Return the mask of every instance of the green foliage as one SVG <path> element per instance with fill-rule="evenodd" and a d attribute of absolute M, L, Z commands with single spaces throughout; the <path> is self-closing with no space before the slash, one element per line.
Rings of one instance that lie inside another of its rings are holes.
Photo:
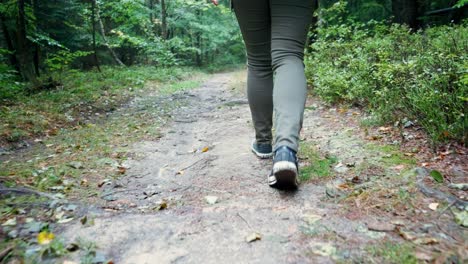
<path fill-rule="evenodd" d="M 455 6 L 456 8 L 460 8 L 468 4 L 468 0 L 459 0 Z"/>
<path fill-rule="evenodd" d="M 52 73 L 58 73 L 60 77 L 60 81 L 64 70 L 69 69 L 70 65 L 74 61 L 78 58 L 86 56 L 92 53 L 92 52 L 79 51 L 71 52 L 68 50 L 62 50 L 58 52 L 53 54 L 48 58 L 46 59 L 45 64 L 48 70 Z"/>
<path fill-rule="evenodd" d="M 143 88 L 147 82 L 160 82 L 169 83 L 168 88 L 160 89 L 169 92 L 192 87 L 196 82 L 182 83 L 179 87 L 171 84 L 187 78 L 199 71 L 187 67 L 167 68 L 158 68 L 145 66 L 140 67 L 114 68 L 104 67 L 102 73 L 94 72 L 65 71 L 62 77 L 62 84 L 61 89 L 57 89 L 38 91 L 32 96 L 19 89 L 9 94 L 7 98 L 0 98 L 3 101 L 8 103 L 0 108 L 0 118 L 2 122 L 0 126 L 0 140 L 15 142 L 31 136 L 43 135 L 58 128 L 68 126 L 85 121 L 87 117 L 86 113 L 90 112 L 95 113 L 112 111 L 124 102 L 128 100 Z M 54 180 L 47 174 L 41 174 L 45 181 Z"/>
<path fill-rule="evenodd" d="M 369 253 L 371 253 L 373 257 L 380 258 L 383 263 L 402 264 L 414 264 L 419 263 L 417 259 L 414 255 L 414 247 L 409 244 L 404 244 L 392 242 L 386 242 L 380 246 L 373 246 L 369 248 Z"/>
<path fill-rule="evenodd" d="M 411 33 L 408 27 L 397 25 L 387 26 L 382 23 L 372 22 L 362 24 L 348 19 L 345 23 L 339 24 L 323 22 L 318 31 L 319 39 L 311 47 L 313 51 L 306 58 L 308 81 L 314 88 L 314 92 L 330 102 L 344 101 L 357 105 L 368 107 L 372 113 L 384 122 L 398 121 L 406 117 L 416 121 L 423 126 L 436 143 L 450 139 L 465 140 L 467 123 L 466 119 L 467 75 L 467 64 L 466 55 L 468 51 L 468 31 L 466 25 L 440 26 L 416 33 Z M 336 4 L 328 10 L 323 10 L 326 19 L 339 20 L 340 13 L 346 12 L 342 4 Z"/>
<path fill-rule="evenodd" d="M 337 161 L 336 157 L 330 156 L 322 158 L 316 150 L 312 146 L 304 144 L 300 144 L 300 151 L 301 155 L 300 159 L 303 159 L 309 165 L 306 165 L 301 168 L 299 177 L 302 182 L 307 181 L 312 179 L 329 177 L 332 175 L 331 172 L 332 165 L 336 163 Z"/>

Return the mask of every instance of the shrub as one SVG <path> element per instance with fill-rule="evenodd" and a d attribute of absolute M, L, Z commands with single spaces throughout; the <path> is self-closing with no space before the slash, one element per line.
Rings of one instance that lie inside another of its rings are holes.
<path fill-rule="evenodd" d="M 408 118 L 415 120 L 426 130 L 435 143 L 452 139 L 466 142 L 468 124 L 465 117 L 468 98 L 468 78 L 466 54 L 468 54 L 468 31 L 466 24 L 434 27 L 415 33 L 405 26 L 399 25 L 387 26 L 383 23 L 371 22 L 363 24 L 348 20 L 340 24 L 330 24 L 322 23 L 318 30 L 318 40 L 311 45 L 311 51 L 306 57 L 307 75 L 314 92 L 329 102 L 346 102 L 365 107 L 382 122 L 390 122 Z M 330 8 L 336 13 L 339 4 Z"/>

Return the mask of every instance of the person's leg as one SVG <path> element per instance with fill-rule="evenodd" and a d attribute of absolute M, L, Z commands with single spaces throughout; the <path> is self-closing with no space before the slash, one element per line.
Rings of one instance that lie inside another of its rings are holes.
<path fill-rule="evenodd" d="M 302 127 L 303 115 L 305 104 L 307 91 L 303 60 L 306 39 L 313 13 L 313 0 L 270 0 L 272 37 L 271 51 L 272 57 L 272 64 L 275 75 L 273 97 L 275 117 L 275 150 L 282 146 L 286 146 L 297 152 L 298 148 L 299 134 Z"/>
<path fill-rule="evenodd" d="M 269 0 L 235 0 L 233 4 L 235 13 L 238 20 L 246 47 L 248 60 L 248 68 L 247 91 L 249 103 L 256 134 L 256 141 L 260 144 L 272 144 L 272 132 L 273 94 L 273 76 L 271 62 L 271 26 Z"/>

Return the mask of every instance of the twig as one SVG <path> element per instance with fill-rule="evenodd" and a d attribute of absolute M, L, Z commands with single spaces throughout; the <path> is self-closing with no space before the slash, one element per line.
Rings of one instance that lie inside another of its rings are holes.
<path fill-rule="evenodd" d="M 199 121 L 194 119 L 193 119 L 191 120 L 174 120 L 174 122 L 181 123 L 193 123 Z"/>
<path fill-rule="evenodd" d="M 141 188 L 136 189 L 136 188 L 134 189 L 127 189 L 119 190 L 107 193 L 101 195 L 100 198 L 103 198 L 107 196 L 112 195 L 119 193 L 125 192 L 129 192 L 141 190 Z"/>
<path fill-rule="evenodd" d="M 458 208 L 463 210 L 468 206 L 468 202 L 461 200 L 455 196 L 451 195 L 452 194 L 447 194 L 439 190 L 434 189 L 427 186 L 423 183 L 424 177 L 425 179 L 427 173 L 422 174 L 418 172 L 418 178 L 416 183 L 419 190 L 425 195 L 436 199 L 443 200 L 449 203 L 450 204 L 454 205 Z"/>
<path fill-rule="evenodd" d="M 205 159 L 206 158 L 201 158 L 190 165 L 179 170 L 174 174 L 177 175 L 180 171 L 184 171 L 198 164 L 199 162 L 203 161 L 207 162 L 215 160 L 213 159 L 215 158 L 211 158 Z"/>
<path fill-rule="evenodd" d="M 242 219 L 251 230 L 253 230 L 253 229 L 246 219 L 238 212 L 237 215 L 238 216 Z"/>
<path fill-rule="evenodd" d="M 0 252 L 0 260 L 4 260 L 2 259 L 5 258 L 14 248 L 13 244 L 12 246 L 11 244 L 10 246 L 6 248 Z"/>

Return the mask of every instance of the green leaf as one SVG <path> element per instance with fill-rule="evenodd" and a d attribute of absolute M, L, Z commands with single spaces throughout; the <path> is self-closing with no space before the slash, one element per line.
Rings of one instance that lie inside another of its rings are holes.
<path fill-rule="evenodd" d="M 430 175 L 436 182 L 441 183 L 444 181 L 443 176 L 440 172 L 436 170 L 432 170 L 430 173 Z"/>

